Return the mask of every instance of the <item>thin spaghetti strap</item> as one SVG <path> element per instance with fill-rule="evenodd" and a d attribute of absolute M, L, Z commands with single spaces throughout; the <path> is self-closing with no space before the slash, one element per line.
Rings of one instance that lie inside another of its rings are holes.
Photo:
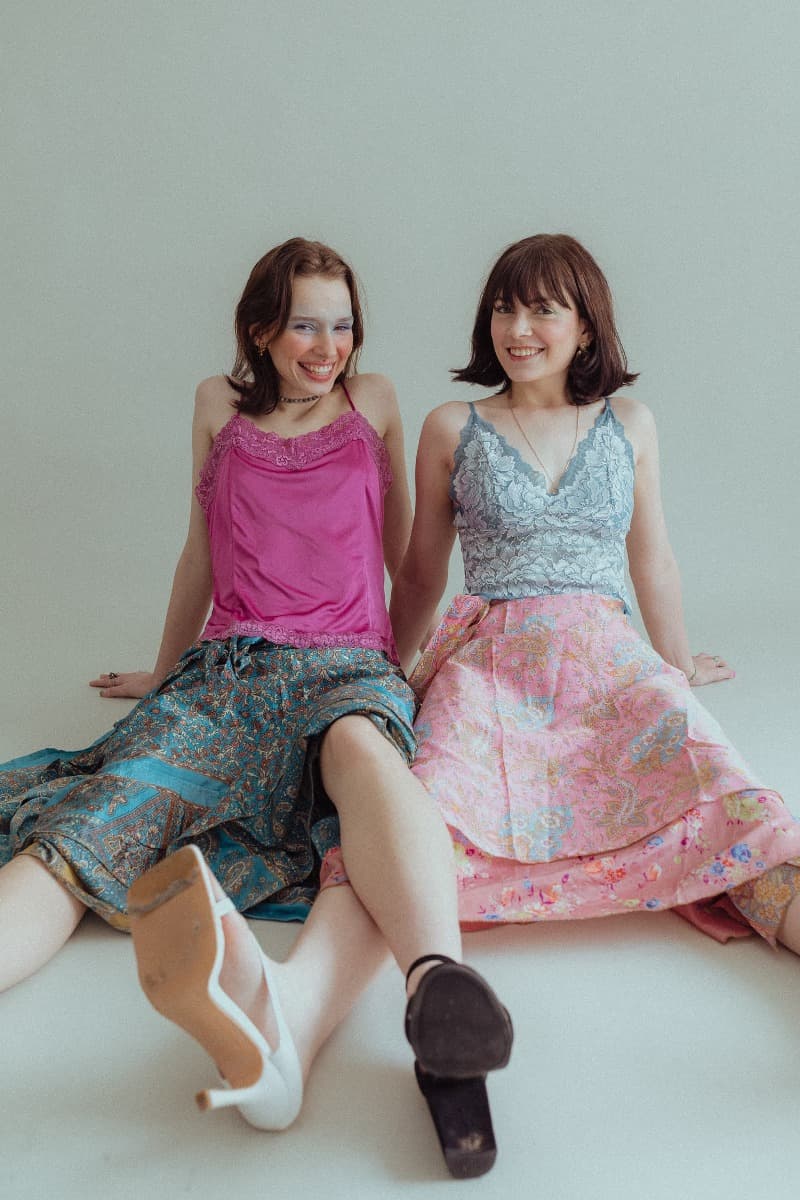
<path fill-rule="evenodd" d="M 342 387 L 352 411 L 357 411 L 346 385 L 346 383 L 342 379 Z"/>

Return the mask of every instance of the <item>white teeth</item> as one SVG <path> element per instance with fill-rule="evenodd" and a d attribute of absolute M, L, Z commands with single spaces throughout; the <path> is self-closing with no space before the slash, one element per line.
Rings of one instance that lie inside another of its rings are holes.
<path fill-rule="evenodd" d="M 516 349 L 508 348 L 508 354 L 514 358 L 528 358 L 533 357 L 541 353 L 541 348 L 521 349 Z"/>
<path fill-rule="evenodd" d="M 315 366 L 304 364 L 302 364 L 305 370 L 315 375 L 323 376 L 330 374 L 333 368 L 332 365 L 319 366 Z"/>

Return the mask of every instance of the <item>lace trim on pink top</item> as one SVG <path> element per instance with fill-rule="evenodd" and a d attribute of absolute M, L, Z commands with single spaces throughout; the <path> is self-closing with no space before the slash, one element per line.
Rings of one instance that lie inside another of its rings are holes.
<path fill-rule="evenodd" d="M 271 431 L 262 430 L 251 421 L 237 413 L 219 431 L 203 466 L 195 493 L 203 509 L 207 510 L 212 500 L 219 461 L 231 447 L 239 447 L 251 455 L 271 462 L 280 467 L 296 470 L 359 437 L 365 442 L 372 453 L 384 494 L 392 484 L 392 474 L 388 452 L 382 439 L 366 418 L 357 409 L 343 414 L 322 428 L 290 438 L 283 438 Z"/>
<path fill-rule="evenodd" d="M 240 621 L 232 623 L 221 632 L 216 632 L 208 639 L 204 633 L 199 640 L 222 640 L 233 636 L 254 637 L 262 637 L 269 641 L 301 648 L 332 647 L 348 647 L 373 649 L 386 653 L 393 662 L 398 661 L 394 644 L 376 632 L 332 634 L 321 632 L 298 631 L 273 622 Z"/>

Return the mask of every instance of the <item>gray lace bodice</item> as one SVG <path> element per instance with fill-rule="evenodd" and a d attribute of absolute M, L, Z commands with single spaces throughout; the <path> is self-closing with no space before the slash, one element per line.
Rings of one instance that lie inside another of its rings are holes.
<path fill-rule="evenodd" d="M 548 494 L 546 478 L 523 458 L 490 423 L 481 418 L 472 403 L 456 452 L 450 491 L 464 563 L 466 591 L 491 599 L 517 599 L 533 595 L 584 592 L 598 593 L 620 599 L 628 611 L 625 539 L 632 517 L 634 468 L 632 448 L 608 401 L 579 445 L 554 494 Z"/>

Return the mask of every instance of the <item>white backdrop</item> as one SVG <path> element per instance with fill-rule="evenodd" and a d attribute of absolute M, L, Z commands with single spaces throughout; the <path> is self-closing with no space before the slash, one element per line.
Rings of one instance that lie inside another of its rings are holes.
<path fill-rule="evenodd" d="M 189 506 L 189 420 L 196 381 L 232 366 L 232 311 L 251 264 L 270 246 L 296 233 L 327 240 L 352 260 L 365 284 L 369 313 L 364 366 L 395 378 L 412 448 L 427 409 L 471 390 L 450 384 L 447 368 L 464 363 L 479 284 L 506 243 L 537 231 L 569 231 L 584 241 L 608 271 L 631 364 L 661 429 L 667 515 L 683 572 L 692 646 L 729 656 L 739 678 L 702 695 L 759 773 L 800 814 L 797 738 L 797 468 L 798 154 L 798 0 L 526 0 L 522 3 L 350 0 L 5 0 L 0 25 L 3 132 L 0 437 L 0 760 L 45 745 L 84 746 L 125 711 L 85 687 L 94 672 L 152 664 Z M 530 1178 L 530 1195 L 724 1199 L 796 1198 L 797 963 L 758 944 L 718 947 L 669 914 L 469 935 L 468 955 L 510 1001 L 518 1035 L 511 1069 L 491 1085 L 501 1158 L 469 1195 L 508 1200 Z M 4 997 L 0 1129 L 9 1130 L 2 1172 L 15 1199 L 163 1195 L 294 1194 L 430 1198 L 443 1168 L 399 1038 L 403 989 L 388 970 L 321 1054 L 298 1126 L 265 1142 L 232 1114 L 198 1118 L 189 1099 L 211 1068 L 200 1048 L 147 1008 L 135 983 L 129 942 L 91 918 L 45 971 Z M 259 922 L 263 946 L 283 957 L 294 930 Z"/>
<path fill-rule="evenodd" d="M 721 652 L 778 690 L 782 710 L 797 697 L 782 668 L 795 637 L 798 420 L 796 392 L 798 90 L 795 54 L 800 21 L 794 0 L 767 0 L 756 8 L 722 0 L 641 0 L 508 6 L 416 0 L 393 6 L 336 0 L 299 3 L 81 0 L 56 8 L 39 0 L 4 5 L 5 221 L 3 275 L 2 502 L 3 628 L 8 684 L 3 694 L 3 750 L 10 754 L 44 741 L 83 740 L 109 722 L 106 704 L 72 718 L 72 699 L 92 672 L 151 664 L 188 509 L 190 414 L 195 383 L 232 365 L 232 311 L 250 266 L 268 247 L 294 233 L 327 240 L 352 261 L 365 284 L 368 324 L 363 367 L 392 375 L 406 416 L 410 462 L 424 412 L 444 399 L 473 394 L 449 382 L 448 368 L 464 363 L 474 308 L 485 271 L 506 243 L 539 230 L 573 232 L 595 253 L 611 280 L 631 367 L 642 373 L 636 392 L 654 408 L 661 432 L 667 514 L 683 574 L 693 646 Z"/>

